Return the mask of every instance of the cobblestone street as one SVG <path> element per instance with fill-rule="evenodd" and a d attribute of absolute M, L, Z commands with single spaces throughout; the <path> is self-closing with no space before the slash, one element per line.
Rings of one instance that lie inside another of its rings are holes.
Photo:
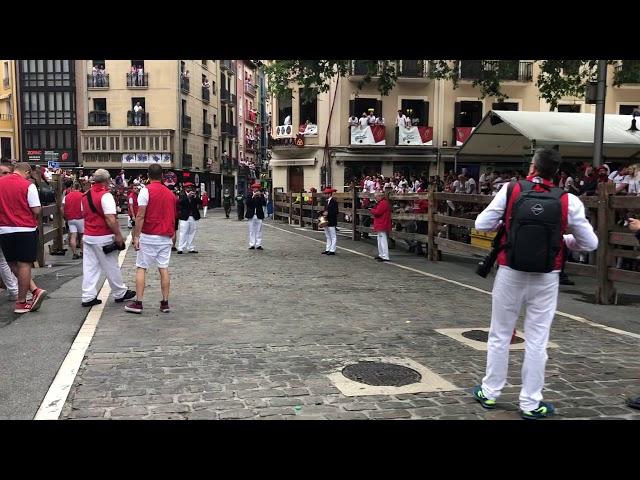
<path fill-rule="evenodd" d="M 171 314 L 159 313 L 159 279 L 157 271 L 150 271 L 142 316 L 125 313 L 121 305 L 109 300 L 60 418 L 74 419 L 519 419 L 517 407 L 523 351 L 512 351 L 509 380 L 496 410 L 487 413 L 472 398 L 468 390 L 482 379 L 487 354 L 435 330 L 453 328 L 489 328 L 491 302 L 489 295 L 370 259 L 377 254 L 373 243 L 355 242 L 339 235 L 338 246 L 357 250 L 366 256 L 339 249 L 336 257 L 321 255 L 325 236 L 319 232 L 305 232 L 269 219 L 263 228 L 263 251 L 247 250 L 247 223 L 228 218 L 218 209 L 199 222 L 196 244 L 199 254 L 171 255 Z M 640 339 L 607 331 L 557 315 L 550 337 L 557 347 L 549 349 L 545 398 L 557 406 L 555 419 L 628 418 L 640 419 L 640 413 L 623 406 L 626 395 L 640 392 Z M 452 390 L 404 394 L 345 396 L 328 377 L 353 362 L 389 357 L 417 362 L 456 387 Z M 133 286 L 135 251 L 130 247 L 123 265 L 124 279 Z M 400 249 L 391 251 L 391 259 L 400 257 Z"/>

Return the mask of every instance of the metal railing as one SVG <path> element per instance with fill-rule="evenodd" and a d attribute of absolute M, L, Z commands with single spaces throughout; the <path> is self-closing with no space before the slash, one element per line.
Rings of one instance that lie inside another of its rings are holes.
<path fill-rule="evenodd" d="M 256 112 L 251 111 L 247 112 L 246 120 L 251 123 L 256 124 L 258 123 L 257 114 L 257 112 Z"/>
<path fill-rule="evenodd" d="M 226 103 L 228 103 L 230 98 L 230 93 L 227 89 L 223 88 L 221 88 L 220 91 L 220 98 L 221 102 Z"/>
<path fill-rule="evenodd" d="M 189 93 L 190 91 L 190 78 L 188 78 L 183 75 L 181 75 L 181 79 L 180 83 L 181 87 L 181 91 L 184 93 Z"/>
<path fill-rule="evenodd" d="M 460 63 L 459 77 L 464 80 L 481 80 L 497 73 L 498 79 L 509 81 L 528 82 L 533 80 L 533 62 L 529 61 L 509 60 L 462 60 Z"/>
<path fill-rule="evenodd" d="M 221 133 L 224 135 L 230 136 L 234 137 L 237 136 L 237 127 L 227 122 L 222 122 L 221 127 Z"/>
<path fill-rule="evenodd" d="M 207 122 L 203 123 L 203 135 L 210 136 L 212 135 L 212 125 L 209 123 L 205 123 Z"/>
<path fill-rule="evenodd" d="M 98 88 L 109 88 L 109 74 L 99 74 L 95 75 L 91 74 L 87 74 L 87 89 Z"/>
<path fill-rule="evenodd" d="M 366 76 L 369 72 L 369 62 L 362 60 L 353 60 L 351 67 L 351 76 Z M 374 76 L 379 74 L 379 65 L 377 65 L 374 72 L 370 73 Z"/>
<path fill-rule="evenodd" d="M 127 111 L 127 126 L 149 126 L 149 112 L 140 112 L 139 111 L 137 115 L 134 111 Z"/>
<path fill-rule="evenodd" d="M 423 60 L 400 60 L 399 64 L 398 73 L 398 77 L 415 78 L 427 78 L 427 67 L 428 63 Z"/>
<path fill-rule="evenodd" d="M 257 92 L 256 86 L 250 83 L 245 83 L 245 89 L 244 87 L 245 94 L 252 96 L 250 97 L 255 97 L 256 95 L 256 90 Z"/>
<path fill-rule="evenodd" d="M 183 154 L 182 157 L 182 167 L 184 167 L 188 168 L 192 167 L 192 155 L 190 154 Z"/>
<path fill-rule="evenodd" d="M 253 151 L 257 148 L 256 147 L 257 140 L 255 140 L 245 139 L 245 147 L 249 150 Z"/>
<path fill-rule="evenodd" d="M 207 103 L 211 102 L 210 101 L 210 89 L 207 87 L 202 86 L 202 100 Z"/>
<path fill-rule="evenodd" d="M 105 111 L 89 111 L 88 126 L 110 126 L 110 114 Z"/>
<path fill-rule="evenodd" d="M 142 75 L 130 73 L 127 73 L 127 87 L 131 88 L 142 87 L 149 87 L 148 80 L 148 73 L 145 73 Z"/>
<path fill-rule="evenodd" d="M 191 129 L 191 117 L 183 114 L 182 117 L 181 125 L 183 130 L 187 130 L 190 131 Z"/>
<path fill-rule="evenodd" d="M 624 61 L 621 65 L 616 65 L 614 72 L 615 83 L 620 84 L 629 84 L 640 83 L 640 62 L 636 61 Z"/>
<path fill-rule="evenodd" d="M 9 121 L 9 120 L 13 120 L 13 115 L 12 113 L 9 113 L 5 114 L 0 114 L 0 120 Z"/>
<path fill-rule="evenodd" d="M 232 72 L 235 76 L 236 70 L 236 62 L 233 60 L 221 60 L 220 65 L 221 69 L 226 70 Z"/>

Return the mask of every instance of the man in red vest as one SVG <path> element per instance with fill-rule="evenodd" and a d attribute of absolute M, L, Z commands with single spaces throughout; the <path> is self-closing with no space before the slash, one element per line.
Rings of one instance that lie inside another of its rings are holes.
<path fill-rule="evenodd" d="M 388 235 L 392 228 L 391 213 L 391 207 L 389 201 L 382 191 L 375 192 L 376 206 L 370 209 L 373 216 L 373 230 L 377 232 L 378 254 L 375 259 L 381 262 L 390 261 L 388 247 Z"/>
<path fill-rule="evenodd" d="M 502 238 L 503 247 L 498 254 L 499 267 L 493 286 L 491 327 L 489 332 L 486 373 L 481 385 L 474 387 L 473 396 L 484 408 L 493 409 L 506 382 L 510 341 L 523 304 L 526 309 L 524 336 L 526 340 L 520 397 L 521 416 L 526 419 L 544 418 L 554 413 L 554 405 L 542 401 L 547 356 L 546 351 L 550 328 L 555 315 L 559 286 L 559 275 L 564 257 L 564 248 L 581 251 L 592 251 L 598 247 L 598 239 L 586 217 L 583 203 L 573 194 L 554 190 L 552 181 L 561 160 L 559 153 L 552 149 L 537 149 L 533 157 L 527 180 L 512 183 L 500 189 L 491 203 L 476 219 L 475 228 L 480 231 L 493 231 L 505 220 L 506 233 Z M 547 235 L 544 246 L 530 240 L 546 229 Z M 529 264 L 530 259 L 541 256 L 546 259 L 541 269 Z M 547 224 L 538 226 L 535 219 L 543 217 Z M 551 236 L 558 224 L 557 238 Z M 524 201 L 517 203 L 519 196 Z M 530 198 L 531 204 L 525 203 Z"/>
<path fill-rule="evenodd" d="M 146 188 L 142 190 L 138 198 L 139 211 L 136 217 L 135 228 L 133 234 L 133 245 L 137 252 L 136 267 L 136 300 L 129 303 L 124 307 L 127 312 L 142 314 L 146 271 L 153 265 L 157 265 L 160 276 L 162 297 L 160 304 L 160 311 L 164 313 L 171 312 L 168 301 L 170 285 L 169 265 L 172 247 L 172 241 L 175 234 L 174 226 L 176 202 L 174 195 L 167 187 L 162 184 L 162 167 L 158 164 L 151 164 L 148 170 L 150 182 Z"/>
<path fill-rule="evenodd" d="M 138 197 L 140 189 L 140 185 L 134 185 L 131 191 L 128 195 L 127 202 L 129 218 L 128 221 L 128 228 L 131 229 L 135 224 L 135 219 L 137 215 L 139 207 L 138 201 Z"/>
<path fill-rule="evenodd" d="M 62 201 L 62 207 L 64 216 L 67 221 L 69 229 L 69 244 L 71 248 L 74 260 L 81 258 L 78 254 L 78 244 L 82 249 L 82 238 L 84 231 L 84 221 L 82 211 L 82 201 L 83 195 L 80 189 L 79 183 L 73 183 L 72 188 L 64 197 Z"/>
<path fill-rule="evenodd" d="M 203 218 L 206 218 L 208 207 L 209 202 L 209 198 L 207 192 L 203 191 L 201 196 L 201 200 L 203 209 Z"/>
<path fill-rule="evenodd" d="M 40 306 L 46 294 L 45 290 L 35 287 L 32 281 L 31 272 L 32 264 L 36 261 L 38 240 L 37 227 L 37 219 L 41 210 L 41 206 L 36 186 L 28 180 L 31 176 L 32 172 L 31 166 L 26 163 L 19 163 L 15 165 L 13 173 L 0 176 L 0 246 L 11 270 L 17 279 L 18 291 L 14 312 L 20 314 L 36 311 Z M 33 296 L 29 303 L 26 298 L 27 293 L 30 289 Z"/>
<path fill-rule="evenodd" d="M 110 192 L 110 173 L 104 169 L 97 169 L 93 175 L 94 183 L 82 198 L 82 209 L 85 222 L 82 295 L 82 307 L 89 307 L 102 303 L 97 297 L 97 286 L 100 276 L 104 272 L 111 288 L 113 297 L 117 303 L 133 298 L 135 294 L 133 290 L 128 290 L 122 279 L 121 271 L 118 265 L 117 249 L 124 249 L 124 242 L 117 219 L 115 199 Z M 105 252 L 104 246 L 111 252 Z M 111 248 L 115 242 L 116 248 Z"/>

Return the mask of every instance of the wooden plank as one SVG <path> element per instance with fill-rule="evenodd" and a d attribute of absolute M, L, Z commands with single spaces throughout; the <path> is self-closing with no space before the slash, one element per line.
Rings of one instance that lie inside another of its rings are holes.
<path fill-rule="evenodd" d="M 640 210 L 640 196 L 611 196 L 609 200 L 611 207 L 621 209 Z"/>
<path fill-rule="evenodd" d="M 352 223 L 342 222 L 337 222 L 338 227 L 342 229 L 348 230 L 352 230 L 353 229 L 353 225 Z"/>
<path fill-rule="evenodd" d="M 492 201 L 494 197 L 489 195 L 467 194 L 459 194 L 442 192 L 438 192 L 434 194 L 437 201 L 445 200 L 449 200 L 453 202 L 471 203 L 475 203 L 481 205 L 488 205 Z"/>
<path fill-rule="evenodd" d="M 608 272 L 608 280 L 616 282 L 625 282 L 629 283 L 640 284 L 640 272 L 631 271 L 618 269 L 617 268 L 609 267 Z"/>
<path fill-rule="evenodd" d="M 582 202 L 586 208 L 589 208 L 596 209 L 598 205 L 598 197 L 596 196 L 582 196 L 584 197 L 579 197 Z"/>
<path fill-rule="evenodd" d="M 439 249 L 445 251 L 459 252 L 464 254 L 484 256 L 488 253 L 490 249 L 481 248 L 474 245 L 464 243 L 451 240 L 441 237 L 435 237 L 434 240 Z"/>
<path fill-rule="evenodd" d="M 636 250 L 613 249 L 610 249 L 610 255 L 613 257 L 618 257 L 636 259 L 640 259 L 640 251 Z"/>
<path fill-rule="evenodd" d="M 609 232 L 609 244 L 617 245 L 634 246 L 638 246 L 639 243 L 635 235 L 631 233 L 615 232 Z"/>
<path fill-rule="evenodd" d="M 608 272 L 610 257 L 609 252 L 610 244 L 615 242 L 600 241 L 598 245 L 596 256 L 596 263 L 597 269 L 596 278 L 597 282 L 596 297 L 596 303 L 601 304 L 613 304 L 615 297 L 615 290 L 613 284 L 608 276 Z M 602 183 L 598 187 L 597 232 L 596 233 L 599 239 L 611 239 L 611 232 L 615 219 L 612 211 L 608 208 L 609 198 L 613 192 L 614 188 L 613 184 L 606 184 Z"/>
<path fill-rule="evenodd" d="M 397 213 L 392 213 L 392 221 L 428 221 L 428 216 L 427 214 Z"/>
<path fill-rule="evenodd" d="M 476 227 L 475 226 L 475 219 L 466 219 L 464 218 L 445 215 L 435 214 L 434 217 L 436 223 L 445 224 L 450 224 L 458 226 L 464 226 L 472 228 Z"/>
<path fill-rule="evenodd" d="M 428 200 L 428 193 L 423 193 L 417 194 L 416 192 L 411 194 L 394 194 L 389 196 L 389 200 L 394 201 L 409 201 Z"/>
<path fill-rule="evenodd" d="M 358 225 L 357 230 L 360 232 L 371 233 L 375 233 L 371 227 L 367 227 L 360 225 Z"/>
<path fill-rule="evenodd" d="M 58 232 L 57 229 L 51 229 L 43 234 L 42 239 L 43 237 L 43 243 L 45 244 L 55 239 Z"/>
<path fill-rule="evenodd" d="M 372 216 L 372 213 L 367 209 L 357 209 L 357 214 L 361 216 Z"/>
<path fill-rule="evenodd" d="M 591 277 L 595 278 L 597 269 L 595 265 L 587 265 L 578 263 L 568 262 L 565 265 L 565 272 L 568 274 L 574 275 Z"/>
<path fill-rule="evenodd" d="M 428 235 L 424 234 L 413 233 L 405 232 L 392 231 L 390 235 L 391 238 L 398 239 L 418 241 L 426 244 L 428 241 Z"/>

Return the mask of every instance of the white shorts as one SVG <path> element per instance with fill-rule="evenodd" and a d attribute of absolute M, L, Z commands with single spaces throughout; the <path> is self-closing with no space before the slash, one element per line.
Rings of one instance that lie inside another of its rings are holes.
<path fill-rule="evenodd" d="M 140 242 L 140 248 L 137 253 L 136 264 L 137 267 L 147 269 L 155 265 L 159 268 L 168 268 L 170 260 L 172 244 L 164 245 L 159 245 L 147 244 Z"/>
<path fill-rule="evenodd" d="M 69 232 L 70 233 L 78 233 L 83 234 L 84 232 L 84 219 L 77 219 L 73 220 L 68 220 Z"/>

